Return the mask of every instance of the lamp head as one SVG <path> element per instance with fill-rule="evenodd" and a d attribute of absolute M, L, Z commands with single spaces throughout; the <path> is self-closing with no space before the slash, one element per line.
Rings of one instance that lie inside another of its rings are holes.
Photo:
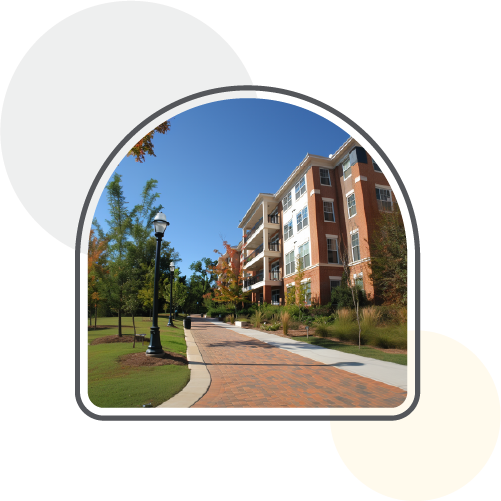
<path fill-rule="evenodd" d="M 161 212 L 159 212 L 155 217 L 153 222 L 155 231 L 155 234 L 158 235 L 163 236 L 166 228 L 169 224 L 166 219 L 166 215 Z"/>

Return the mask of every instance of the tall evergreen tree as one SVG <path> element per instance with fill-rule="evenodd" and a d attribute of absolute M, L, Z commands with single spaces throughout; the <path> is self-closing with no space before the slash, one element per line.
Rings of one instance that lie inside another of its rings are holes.
<path fill-rule="evenodd" d="M 109 261 L 107 279 L 101 289 L 102 294 L 107 300 L 111 308 L 115 309 L 118 314 L 118 336 L 122 337 L 122 326 L 121 319 L 124 306 L 124 287 L 128 277 L 127 263 L 128 237 L 131 233 L 132 223 L 132 218 L 126 202 L 121 183 L 121 176 L 116 172 L 106 187 L 107 193 L 107 198 L 109 207 L 110 219 L 106 221 L 109 227 L 108 238 L 108 257 Z"/>

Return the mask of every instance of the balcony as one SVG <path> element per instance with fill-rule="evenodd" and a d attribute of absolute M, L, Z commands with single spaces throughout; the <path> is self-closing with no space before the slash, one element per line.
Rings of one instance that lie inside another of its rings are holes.
<path fill-rule="evenodd" d="M 251 261 L 256 257 L 263 252 L 263 244 L 262 244 L 256 248 L 253 252 L 244 259 L 244 265 L 245 265 Z"/>
<path fill-rule="evenodd" d="M 248 231 L 244 237 L 244 243 L 246 243 L 252 236 L 261 225 L 263 222 L 263 218 L 261 217 L 253 227 Z"/>
<path fill-rule="evenodd" d="M 268 215 L 268 222 L 272 224 L 280 224 L 280 219 L 278 214 L 273 214 L 275 215 Z"/>
<path fill-rule="evenodd" d="M 273 271 L 269 272 L 268 276 L 268 280 L 266 281 L 264 279 L 264 275 L 261 269 L 261 272 L 254 276 L 243 280 L 243 290 L 245 291 L 249 290 L 253 288 L 258 288 L 268 284 L 265 283 L 269 281 L 277 282 L 282 280 L 281 273 L 278 271 Z M 252 287 L 258 284 L 261 284 L 257 287 Z"/>

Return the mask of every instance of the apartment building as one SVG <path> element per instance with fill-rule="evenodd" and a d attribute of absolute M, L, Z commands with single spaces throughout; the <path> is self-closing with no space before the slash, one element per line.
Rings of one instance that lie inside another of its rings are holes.
<path fill-rule="evenodd" d="M 297 255 L 303 264 L 307 303 L 327 304 L 330 300 L 332 289 L 340 284 L 345 258 L 349 261 L 350 278 L 363 286 L 368 295 L 372 296 L 374 291 L 367 274 L 367 263 L 370 258 L 369 236 L 375 228 L 375 222 L 379 211 L 392 211 L 395 206 L 395 197 L 384 174 L 369 155 L 353 138 L 349 138 L 335 153 L 327 157 L 308 154 L 283 184 L 276 193 L 259 193 L 243 218 L 239 226 L 243 233 L 242 241 L 235 248 L 235 256 L 244 272 L 244 289 L 252 293 L 252 300 L 276 304 L 284 304 L 287 288 L 295 285 Z"/>

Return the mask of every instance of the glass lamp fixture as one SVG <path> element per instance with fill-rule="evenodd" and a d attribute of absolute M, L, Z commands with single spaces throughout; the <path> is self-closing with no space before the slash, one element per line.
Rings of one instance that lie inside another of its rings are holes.
<path fill-rule="evenodd" d="M 164 233 L 166 228 L 169 224 L 166 219 L 166 215 L 161 212 L 158 212 L 153 221 L 155 230 L 155 234 L 160 234 L 163 236 Z"/>
<path fill-rule="evenodd" d="M 171 262 L 170 265 L 170 271 L 173 272 L 175 271 L 175 266 L 174 262 Z"/>

